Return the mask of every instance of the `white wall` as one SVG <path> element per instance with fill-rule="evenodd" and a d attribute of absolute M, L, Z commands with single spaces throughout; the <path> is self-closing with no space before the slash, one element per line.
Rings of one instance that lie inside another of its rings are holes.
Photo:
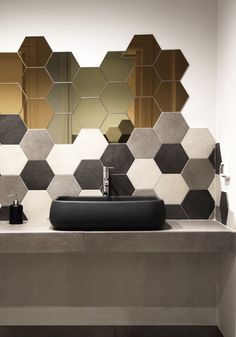
<path fill-rule="evenodd" d="M 89 0 L 85 1 L 77 0 L 69 0 L 65 1 L 57 0 L 48 1 L 44 0 L 37 1 L 27 0 L 0 0 L 0 51 L 17 51 L 25 36 L 44 35 L 54 51 L 73 51 L 82 66 L 99 66 L 107 50 L 125 50 L 134 34 L 153 33 L 163 49 L 178 48 L 182 50 L 190 65 L 182 81 L 190 97 L 184 108 L 183 112 L 191 127 L 206 127 L 215 132 L 215 122 L 216 44 L 216 0 L 122 0 L 118 1 L 110 0 Z"/>
<path fill-rule="evenodd" d="M 236 140 L 236 106 L 235 102 L 236 86 L 236 15 L 236 0 L 218 0 L 218 40 L 217 83 L 217 114 L 216 119 L 217 123 L 216 132 L 216 139 L 220 142 L 221 146 L 223 160 L 230 163 L 231 179 L 228 186 L 223 183 L 222 187 L 228 194 L 230 209 L 231 210 L 228 224 L 235 227 L 236 223 Z"/>

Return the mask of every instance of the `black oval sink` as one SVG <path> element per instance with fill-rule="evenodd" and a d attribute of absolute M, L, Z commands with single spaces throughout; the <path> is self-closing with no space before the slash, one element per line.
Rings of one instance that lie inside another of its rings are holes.
<path fill-rule="evenodd" d="M 52 201 L 50 212 L 50 220 L 54 228 L 58 230 L 96 231 L 131 230 L 155 230 L 160 229 L 165 222 L 165 206 L 163 201 L 156 197 L 119 197 L 115 196 L 87 197 L 76 197 L 62 196 Z"/>

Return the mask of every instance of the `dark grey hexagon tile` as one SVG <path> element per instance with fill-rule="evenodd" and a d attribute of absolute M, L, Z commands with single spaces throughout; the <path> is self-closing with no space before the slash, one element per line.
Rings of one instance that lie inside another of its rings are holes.
<path fill-rule="evenodd" d="M 41 129 L 31 129 L 26 132 L 20 144 L 21 147 L 28 158 L 30 160 L 42 160 L 46 159 L 52 148 L 54 144 L 47 130 Z"/>
<path fill-rule="evenodd" d="M 208 190 L 190 190 L 187 194 L 182 204 L 183 207 L 186 213 L 190 219 L 208 219 L 213 211 L 215 206 L 215 205 L 214 201 Z"/>
<path fill-rule="evenodd" d="M 220 165 L 222 162 L 221 152 L 220 145 L 219 143 L 216 143 L 215 148 L 215 164 L 216 174 L 220 174 Z"/>
<path fill-rule="evenodd" d="M 127 145 L 125 144 L 109 144 L 106 149 L 101 158 L 101 161 L 104 166 L 115 167 L 112 171 L 113 174 L 123 174 L 127 173 L 127 172 L 134 160 L 134 158 Z"/>
<path fill-rule="evenodd" d="M 160 148 L 161 144 L 159 139 L 152 128 L 136 128 L 132 133 L 127 143 L 128 146 L 130 150 L 135 158 L 154 158 L 154 157 Z"/>
<path fill-rule="evenodd" d="M 54 176 L 54 174 L 47 162 L 47 161 L 42 160 L 39 160 L 35 161 L 28 161 L 21 174 L 21 176 L 24 182 L 29 190 L 43 190 L 47 189 L 47 188 Z"/>
<path fill-rule="evenodd" d="M 23 181 L 20 176 L 6 175 L 4 176 L 0 176 L 0 202 L 3 206 L 7 206 L 11 204 L 12 202 L 12 197 L 8 197 L 10 196 L 8 195 L 17 194 L 19 202 L 20 201 L 21 202 L 27 192 L 27 189 Z"/>
<path fill-rule="evenodd" d="M 100 161 L 101 160 L 82 160 L 79 165 L 74 174 L 75 177 L 82 189 L 88 190 L 89 189 L 95 190 L 96 189 L 100 189 L 102 185 L 103 173 L 103 167 Z"/>
<path fill-rule="evenodd" d="M 27 129 L 25 125 L 19 115 L 0 115 L 0 144 L 19 144 L 21 141 Z"/>
<path fill-rule="evenodd" d="M 215 169 L 215 149 L 213 149 L 211 153 L 208 158 L 208 159 L 210 162 L 213 168 Z"/>
<path fill-rule="evenodd" d="M 56 175 L 52 180 L 47 189 L 48 192 L 52 199 L 55 199 L 60 196 L 77 196 L 81 193 L 81 189 L 77 181 L 74 176 L 70 175 Z"/>
<path fill-rule="evenodd" d="M 9 206 L 2 206 L 0 209 L 0 221 L 7 221 L 9 220 L 10 210 Z M 23 220 L 28 220 L 24 213 L 23 211 Z"/>
<path fill-rule="evenodd" d="M 208 159 L 190 159 L 186 165 L 183 170 L 182 175 L 188 185 L 190 189 L 194 190 L 199 189 L 207 189 L 210 185 L 213 179 L 215 174 L 214 169 L 212 165 Z"/>
<path fill-rule="evenodd" d="M 229 209 L 228 204 L 228 200 L 226 192 L 221 192 L 220 205 L 221 221 L 222 223 L 226 225 L 227 223 L 228 213 Z"/>
<path fill-rule="evenodd" d="M 165 205 L 166 211 L 166 219 L 188 219 L 188 217 L 184 209 L 181 205 Z"/>
<path fill-rule="evenodd" d="M 113 174 L 115 175 L 110 175 L 110 194 L 116 196 L 125 196 L 132 195 L 134 191 L 134 188 L 127 175 L 123 174 Z"/>
<path fill-rule="evenodd" d="M 133 196 L 143 196 L 156 197 L 156 194 L 154 190 L 152 189 L 136 189 L 133 194 Z"/>
<path fill-rule="evenodd" d="M 154 129 L 162 143 L 167 143 L 171 144 L 176 143 L 180 143 L 187 132 L 189 128 L 188 124 L 186 122 L 181 113 L 169 112 L 164 112 L 166 113 L 162 113 L 160 117 L 154 127 Z"/>
<path fill-rule="evenodd" d="M 181 173 L 184 167 L 188 160 L 188 157 L 181 144 L 163 144 L 154 159 L 156 162 L 162 173 Z"/>

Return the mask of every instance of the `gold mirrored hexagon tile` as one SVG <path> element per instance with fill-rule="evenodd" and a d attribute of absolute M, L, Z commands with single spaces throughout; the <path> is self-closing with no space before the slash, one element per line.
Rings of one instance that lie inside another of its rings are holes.
<path fill-rule="evenodd" d="M 17 114 L 22 118 L 28 129 L 39 129 L 44 128 L 48 130 L 55 143 L 72 143 L 82 128 L 99 128 L 110 143 L 123 143 L 128 140 L 134 128 L 153 128 L 162 112 L 180 112 L 187 99 L 188 95 L 180 81 L 187 68 L 188 64 L 181 50 L 162 50 L 153 35 L 135 35 L 125 51 L 108 51 L 99 67 L 80 67 L 72 52 L 53 52 L 45 38 L 41 36 L 26 37 L 20 47 L 17 53 L 0 53 L 0 114 Z"/>

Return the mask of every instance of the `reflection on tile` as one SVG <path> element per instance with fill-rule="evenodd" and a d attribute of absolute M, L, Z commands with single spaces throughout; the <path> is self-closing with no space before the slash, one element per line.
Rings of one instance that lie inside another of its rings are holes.
<path fill-rule="evenodd" d="M 22 88 L 26 95 L 26 97 L 31 99 L 38 98 L 46 98 L 49 91 L 53 84 L 52 80 L 44 68 L 27 68 L 23 76 L 22 81 Z"/>
<path fill-rule="evenodd" d="M 111 173 L 110 178 L 110 191 L 111 195 L 118 196 L 125 196 L 132 195 L 134 191 L 134 188 L 127 175 L 123 174 L 116 174 L 112 175 Z"/>
<path fill-rule="evenodd" d="M 82 189 L 88 190 L 91 189 L 100 189 L 102 185 L 103 181 L 103 167 L 100 161 L 101 160 L 82 160 L 79 165 L 74 174 L 75 177 Z"/>
<path fill-rule="evenodd" d="M 52 200 L 46 190 L 41 190 L 43 191 L 28 191 L 22 202 L 25 214 L 29 220 L 47 220 L 49 217 L 49 212 Z"/>
<path fill-rule="evenodd" d="M 190 128 L 183 139 L 181 144 L 186 152 L 188 154 L 189 158 L 208 158 L 215 146 L 215 142 L 213 137 L 208 129 L 204 128 Z"/>
<path fill-rule="evenodd" d="M 79 69 L 79 65 L 74 56 L 71 52 L 53 52 L 46 66 L 46 68 L 52 78 L 54 82 L 72 82 L 75 76 Z"/>
<path fill-rule="evenodd" d="M 23 137 L 26 131 L 27 130 L 25 125 L 21 119 L 18 115 L 0 115 L 0 144 L 19 144 Z"/>
<path fill-rule="evenodd" d="M 156 132 L 161 142 L 164 143 L 171 144 L 176 143 L 180 143 L 185 135 L 189 128 L 186 122 L 181 113 L 165 112 L 167 113 L 162 113 L 160 117 L 154 127 L 154 129 Z"/>
<path fill-rule="evenodd" d="M 154 188 L 154 187 L 161 175 L 161 173 L 158 167 L 153 159 L 136 159 L 131 166 L 127 173 L 127 175 L 129 178 L 135 189 L 150 189 Z"/>
<path fill-rule="evenodd" d="M 20 176 L 0 176 L 0 204 L 3 205 L 8 205 L 12 204 L 12 197 L 8 197 L 13 194 L 17 194 L 17 195 L 19 202 L 21 202 L 25 195 L 27 191 L 27 189 L 25 185 Z"/>
<path fill-rule="evenodd" d="M 108 144 L 106 140 L 99 129 L 82 129 L 76 138 L 74 142 L 74 146 L 76 150 L 81 158 L 82 159 L 100 159 Z"/>
<path fill-rule="evenodd" d="M 130 88 L 135 96 L 153 96 L 155 93 L 160 83 L 160 79 L 154 68 L 151 66 L 147 66 L 143 67 L 139 66 L 136 66 L 133 70 L 128 80 L 128 83 Z"/>
<path fill-rule="evenodd" d="M 131 105 L 128 112 L 128 115 L 130 119 L 133 123 L 134 127 L 139 128 L 149 128 L 154 126 L 158 119 L 161 114 L 160 108 L 158 106 L 153 98 L 154 97 L 136 97 L 134 100 L 134 104 Z"/>
<path fill-rule="evenodd" d="M 47 128 L 50 122 L 53 118 L 54 117 L 54 113 L 47 100 L 45 99 L 27 99 L 23 109 L 21 113 L 21 117 L 24 121 L 28 129 L 43 129 Z"/>
<path fill-rule="evenodd" d="M 123 56 L 124 52 L 118 51 L 112 51 L 107 53 L 105 57 L 100 66 L 101 69 L 103 73 L 108 81 L 126 81 L 134 65 L 134 62 L 130 59 Z"/>
<path fill-rule="evenodd" d="M 189 190 L 189 188 L 180 174 L 162 174 L 155 187 L 155 191 L 157 196 L 161 198 L 165 203 L 166 204 L 181 204 L 186 195 Z"/>
<path fill-rule="evenodd" d="M 21 173 L 21 177 L 29 190 L 43 190 L 47 189 L 47 188 L 54 176 L 53 172 L 48 164 L 46 160 L 33 160 L 35 161 L 29 160 Z"/>
<path fill-rule="evenodd" d="M 0 113 L 3 114 L 18 114 L 21 112 L 23 104 L 24 96 L 23 92 L 18 84 L 0 84 Z"/>
<path fill-rule="evenodd" d="M 183 208 L 181 205 L 165 205 L 166 211 L 166 219 L 188 219 L 188 217 Z"/>
<path fill-rule="evenodd" d="M 22 80 L 22 75 L 25 69 L 23 64 L 22 61 L 17 53 L 0 53 L 0 83 L 17 83 L 21 84 Z"/>
<path fill-rule="evenodd" d="M 77 92 L 75 88 L 72 83 L 54 83 L 52 88 L 49 93 L 48 98 L 48 100 L 52 108 L 55 113 L 72 113 L 75 109 L 77 106 L 79 102 L 79 97 Z"/>
<path fill-rule="evenodd" d="M 183 207 L 189 218 L 194 219 L 208 219 L 213 211 L 215 206 L 214 201 L 208 190 L 190 190 L 186 196 L 182 204 Z"/>
<path fill-rule="evenodd" d="M 136 128 L 132 133 L 127 143 L 128 146 L 130 150 L 135 158 L 154 158 L 156 154 L 160 148 L 161 144 L 159 139 L 156 135 L 153 129 L 149 128 Z"/>
<path fill-rule="evenodd" d="M 184 150 L 180 144 L 163 144 L 154 159 L 159 167 L 162 173 L 181 173 L 184 167 L 188 160 L 188 157 Z"/>
<path fill-rule="evenodd" d="M 52 149 L 47 158 L 47 161 L 52 169 L 55 175 L 65 175 L 69 174 L 73 175 L 81 159 L 79 155 L 75 150 L 74 146 L 69 144 L 56 144 Z"/>
<path fill-rule="evenodd" d="M 101 161 L 104 166 L 114 167 L 112 174 L 126 174 L 131 165 L 134 160 L 134 158 L 132 154 L 126 144 L 109 144 L 106 149 L 101 158 Z"/>
<path fill-rule="evenodd" d="M 189 188 L 193 190 L 198 189 L 207 189 L 211 183 L 214 177 L 215 173 L 214 174 L 214 169 L 208 159 L 190 159 L 186 165 L 183 170 L 182 175 L 189 187 Z"/>
<path fill-rule="evenodd" d="M 220 204 L 220 208 L 221 218 L 222 223 L 226 225 L 227 223 L 228 213 L 229 209 L 228 204 L 228 200 L 226 192 L 221 192 Z"/>
<path fill-rule="evenodd" d="M 20 175 L 20 174 L 26 163 L 27 162 L 27 158 L 24 153 L 20 146 L 16 145 L 1 145 L 0 148 L 0 159 L 1 157 L 0 164 L 0 174 L 3 175 Z"/>
<path fill-rule="evenodd" d="M 81 189 L 78 183 L 74 177 L 75 176 L 69 175 L 56 175 L 52 180 L 47 189 L 48 192 L 52 199 L 55 199 L 60 196 L 78 196 L 81 190 Z"/>
<path fill-rule="evenodd" d="M 74 84 L 77 88 L 79 97 L 86 98 L 99 97 L 100 94 L 104 88 L 106 83 L 106 80 L 100 68 L 90 67 L 86 67 L 80 69 L 74 80 Z"/>
<path fill-rule="evenodd" d="M 56 114 L 51 121 L 47 129 L 54 143 L 59 144 L 71 144 L 72 142 L 72 132 L 71 128 L 72 122 L 72 115 L 68 114 Z"/>
<path fill-rule="evenodd" d="M 21 147 L 29 160 L 42 160 L 46 159 L 54 144 L 47 131 L 48 130 L 28 130 L 24 136 L 20 144 Z"/>

